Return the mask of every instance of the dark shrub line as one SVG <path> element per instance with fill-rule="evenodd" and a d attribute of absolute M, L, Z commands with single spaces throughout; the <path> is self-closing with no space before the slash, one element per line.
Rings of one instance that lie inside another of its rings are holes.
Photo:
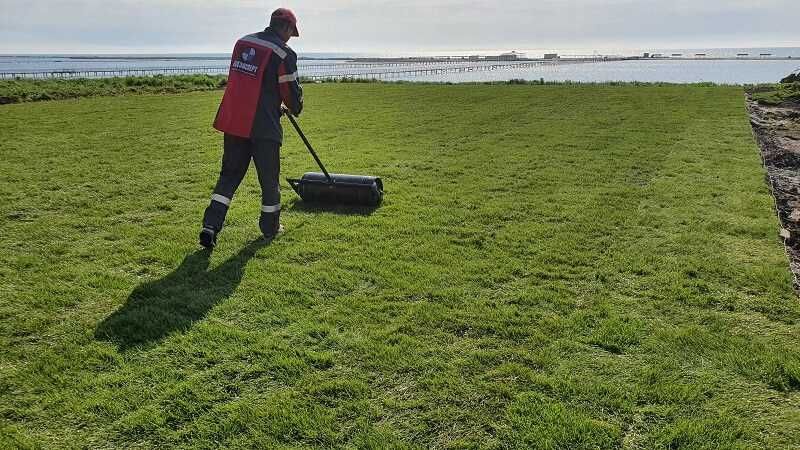
<path fill-rule="evenodd" d="M 0 80 L 0 105 L 17 103 L 69 99 L 99 96 L 111 96 L 135 94 L 170 94 L 221 89 L 226 86 L 227 79 L 225 75 L 157 75 L 151 76 L 86 79 L 29 79 L 19 78 L 11 80 Z M 332 78 L 321 80 L 302 80 L 306 83 L 363 83 L 444 85 L 494 85 L 549 86 L 674 86 L 674 83 L 626 82 L 618 81 L 604 82 L 555 81 L 514 79 L 506 81 L 457 83 L 447 82 L 388 81 L 373 79 L 337 79 Z M 696 83 L 691 86 L 704 87 L 713 87 L 719 85 L 714 83 Z"/>
<path fill-rule="evenodd" d="M 114 78 L 80 79 L 54 79 L 38 80 L 24 79 L 4 80 L 0 81 L 0 104 L 4 104 L 66 99 L 97 96 L 109 96 L 133 94 L 179 93 L 183 92 L 213 90 L 220 89 L 226 85 L 227 77 L 222 75 L 189 75 L 169 76 L 157 75 L 153 76 Z"/>

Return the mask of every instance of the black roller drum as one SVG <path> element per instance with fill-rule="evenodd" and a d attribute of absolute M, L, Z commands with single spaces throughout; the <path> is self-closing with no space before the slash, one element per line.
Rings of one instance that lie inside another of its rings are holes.
<path fill-rule="evenodd" d="M 383 184 L 380 177 L 339 174 L 330 174 L 330 180 L 324 173 L 310 172 L 304 174 L 301 179 L 287 179 L 292 188 L 305 202 L 358 205 L 377 207 L 381 203 L 383 196 Z"/>
<path fill-rule="evenodd" d="M 318 165 L 322 172 L 312 172 L 306 173 L 299 179 L 287 179 L 292 188 L 305 202 L 318 203 L 360 205 L 371 207 L 379 206 L 383 198 L 383 184 L 381 178 L 370 176 L 349 175 L 339 174 L 329 174 L 316 152 L 300 128 L 296 120 L 288 110 L 283 110 Z"/>

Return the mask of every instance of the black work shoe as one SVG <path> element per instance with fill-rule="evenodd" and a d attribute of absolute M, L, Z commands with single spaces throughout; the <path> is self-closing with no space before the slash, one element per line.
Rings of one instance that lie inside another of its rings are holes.
<path fill-rule="evenodd" d="M 204 228 L 200 233 L 199 238 L 199 244 L 204 247 L 208 249 L 215 248 L 217 241 L 217 233 L 212 229 L 208 228 Z"/>
<path fill-rule="evenodd" d="M 259 227 L 263 235 L 268 238 L 274 238 L 280 231 L 280 211 L 272 213 L 268 213 L 262 212 L 259 219 Z"/>
<path fill-rule="evenodd" d="M 265 241 L 270 242 L 274 240 L 278 235 L 284 232 L 284 226 L 280 223 L 277 228 L 277 232 L 274 234 L 266 235 L 265 233 L 264 237 Z"/>

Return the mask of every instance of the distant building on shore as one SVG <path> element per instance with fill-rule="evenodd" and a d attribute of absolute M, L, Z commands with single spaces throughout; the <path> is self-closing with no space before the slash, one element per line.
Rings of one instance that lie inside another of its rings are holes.
<path fill-rule="evenodd" d="M 521 59 L 522 59 L 526 56 L 524 54 L 518 53 L 514 51 L 510 52 L 499 55 L 499 57 L 498 57 L 500 61 L 515 61 Z"/>
<path fill-rule="evenodd" d="M 556 53 L 548 53 L 544 54 L 544 59 L 547 60 L 554 60 L 559 59 L 559 55 Z"/>

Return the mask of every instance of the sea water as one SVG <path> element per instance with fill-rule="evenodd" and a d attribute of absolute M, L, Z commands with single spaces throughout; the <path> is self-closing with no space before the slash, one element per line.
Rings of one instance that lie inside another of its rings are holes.
<path fill-rule="evenodd" d="M 421 76 L 415 74 L 395 75 L 390 78 L 396 80 L 447 82 L 472 82 L 503 81 L 512 79 L 593 82 L 627 81 L 687 83 L 706 82 L 737 84 L 774 82 L 800 67 L 800 48 L 764 48 L 760 49 L 679 49 L 654 50 L 649 52 L 669 56 L 677 53 L 683 56 L 666 59 L 647 59 L 579 64 L 551 64 L 521 69 L 447 73 Z M 212 68 L 209 73 L 219 73 L 227 68 L 230 62 L 228 54 L 175 54 L 164 55 L 0 55 L 0 73 L 39 72 L 179 68 Z M 301 54 L 299 65 L 301 75 L 326 74 L 332 75 L 359 72 L 351 67 L 339 67 L 348 57 L 379 56 L 393 56 L 389 55 Z M 590 56 L 597 52 L 578 49 L 562 52 L 564 56 Z M 736 58 L 743 53 L 756 58 L 763 54 L 793 59 L 776 60 Z M 606 55 L 625 56 L 641 55 L 645 51 L 635 50 L 612 51 Z M 559 53 L 554 50 L 522 50 L 528 57 L 540 57 L 546 52 Z M 371 67 L 360 72 L 388 72 L 401 70 L 395 67 L 377 68 Z M 699 53 L 706 54 L 706 59 L 687 59 Z M 440 56 L 440 54 L 420 52 L 417 56 Z M 475 54 L 497 54 L 490 52 L 474 52 Z M 716 60 L 712 58 L 734 58 L 727 60 Z M 473 52 L 461 52 L 464 56 Z M 301 59 L 310 56 L 317 59 Z"/>

